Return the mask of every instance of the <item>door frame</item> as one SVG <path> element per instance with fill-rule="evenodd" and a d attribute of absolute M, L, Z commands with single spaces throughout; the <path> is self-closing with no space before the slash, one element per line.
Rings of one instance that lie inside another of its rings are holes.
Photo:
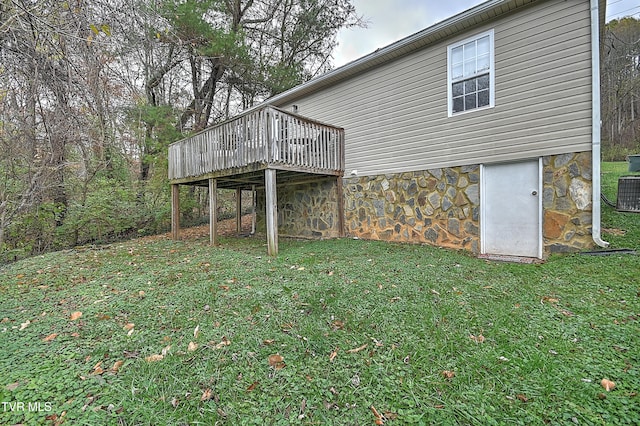
<path fill-rule="evenodd" d="M 538 165 L 538 183 L 537 187 L 538 197 L 538 210 L 537 215 L 538 227 L 537 258 L 543 259 L 543 161 L 542 157 L 537 157 Z M 480 246 L 481 254 L 487 254 L 485 245 L 486 235 L 486 223 L 484 219 L 487 217 L 486 209 L 487 203 L 486 201 L 487 195 L 485 172 L 486 165 L 484 163 L 480 165 Z M 506 161 L 487 164 L 487 166 L 505 164 L 515 164 L 525 162 L 534 161 L 535 157 L 530 159 L 524 159 L 516 161 Z"/>

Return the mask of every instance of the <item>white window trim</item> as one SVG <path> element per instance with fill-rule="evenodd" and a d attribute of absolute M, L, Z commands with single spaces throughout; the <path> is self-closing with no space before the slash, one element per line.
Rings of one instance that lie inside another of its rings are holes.
<path fill-rule="evenodd" d="M 494 31 L 493 29 L 470 37 L 450 45 L 447 48 L 447 94 L 448 116 L 449 117 L 457 116 L 477 111 L 495 107 L 495 63 L 494 59 L 495 55 L 494 46 Z M 490 86 L 489 91 L 489 105 L 487 106 L 476 108 L 470 110 L 453 113 L 452 84 L 452 65 L 451 61 L 452 49 L 486 36 L 489 36 L 490 47 L 489 70 L 489 82 Z"/>

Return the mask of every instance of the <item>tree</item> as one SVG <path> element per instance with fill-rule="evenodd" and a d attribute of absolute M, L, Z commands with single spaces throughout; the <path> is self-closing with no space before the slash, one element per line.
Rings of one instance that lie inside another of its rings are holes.
<path fill-rule="evenodd" d="M 338 29 L 362 24 L 349 0 L 73 0 L 62 2 L 51 0 L 8 0 L 0 3 L 0 260 L 7 260 L 9 251 L 22 255 L 114 236 L 144 228 L 156 230 L 169 211 L 166 180 L 166 145 L 188 134 L 229 118 L 240 110 L 329 69 Z M 100 222 L 100 232 L 94 233 L 89 222 Z"/>
<path fill-rule="evenodd" d="M 43 250 L 60 244 L 57 231 L 64 223 L 70 203 L 77 195 L 77 187 L 84 187 L 83 193 L 86 197 L 87 184 L 99 170 L 108 170 L 112 165 L 115 136 L 113 129 L 113 116 L 110 106 L 113 99 L 112 82 L 106 75 L 110 59 L 94 40 L 99 32 L 108 33 L 110 28 L 105 25 L 96 26 L 93 21 L 100 18 L 80 1 L 67 3 L 46 0 L 31 2 L 14 0 L 2 4 L 0 15 L 8 17 L 0 33 L 0 54 L 2 66 L 0 70 L 0 142 L 4 148 L 0 157 L 0 172 L 3 178 L 0 190 L 0 249 L 6 242 L 7 232 L 11 232 L 26 250 Z"/>
<path fill-rule="evenodd" d="M 637 149 L 640 133 L 640 21 L 632 17 L 628 17 L 618 20 L 613 20 L 607 24 L 604 41 L 603 52 L 602 77 L 602 104 L 603 138 L 612 148 L 619 147 L 625 149 L 621 152 Z"/>

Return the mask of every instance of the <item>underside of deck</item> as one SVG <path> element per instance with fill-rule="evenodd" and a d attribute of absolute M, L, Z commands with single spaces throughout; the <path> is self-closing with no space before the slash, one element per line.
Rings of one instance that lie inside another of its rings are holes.
<path fill-rule="evenodd" d="M 249 190 L 255 187 L 259 188 L 264 187 L 265 171 L 268 169 L 275 170 L 277 178 L 278 185 L 298 184 L 318 180 L 323 180 L 330 176 L 342 177 L 343 173 L 339 172 L 318 171 L 310 169 L 296 168 L 278 165 L 271 165 L 263 163 L 257 163 L 243 167 L 212 172 L 193 178 L 185 178 L 172 180 L 171 184 L 177 184 L 199 186 L 204 187 L 208 186 L 209 179 L 216 179 L 220 189 L 234 189 Z"/>

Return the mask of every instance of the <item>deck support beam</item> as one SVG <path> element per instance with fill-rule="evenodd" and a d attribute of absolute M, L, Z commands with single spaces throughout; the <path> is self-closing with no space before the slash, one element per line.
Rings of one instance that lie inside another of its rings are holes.
<path fill-rule="evenodd" d="M 209 191 L 210 223 L 209 234 L 210 232 L 210 244 L 215 246 L 217 243 L 217 180 L 212 178 L 208 179 Z"/>
<path fill-rule="evenodd" d="M 265 183 L 266 205 L 266 221 L 267 243 L 267 247 L 268 255 L 273 256 L 277 256 L 278 250 L 277 207 L 276 169 L 265 169 Z"/>
<path fill-rule="evenodd" d="M 252 197 L 252 214 L 251 235 L 254 235 L 256 231 L 256 185 L 252 185 L 251 189 Z"/>
<path fill-rule="evenodd" d="M 171 187 L 171 234 L 173 240 L 178 240 L 179 238 L 180 225 L 179 202 L 179 184 L 172 184 Z"/>
<path fill-rule="evenodd" d="M 242 190 L 243 189 L 240 188 L 236 189 L 236 231 L 237 235 L 240 235 L 242 230 Z"/>

